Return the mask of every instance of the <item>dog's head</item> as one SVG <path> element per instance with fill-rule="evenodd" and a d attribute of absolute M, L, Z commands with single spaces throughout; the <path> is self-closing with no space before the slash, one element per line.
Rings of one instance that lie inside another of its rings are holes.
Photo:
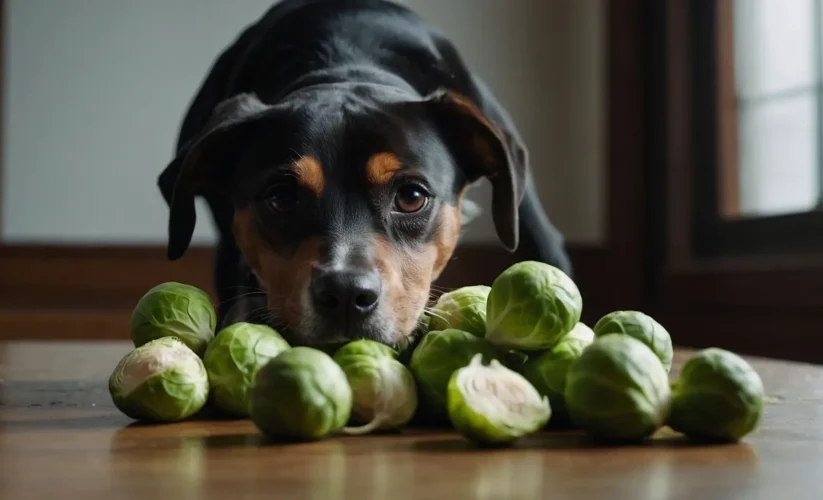
<path fill-rule="evenodd" d="M 254 95 L 243 93 L 221 104 L 201 134 L 188 143 L 160 177 L 160 187 L 170 206 L 168 258 L 179 259 L 188 248 L 195 224 L 194 195 L 208 193 L 228 197 L 234 205 L 234 233 L 238 246 L 266 292 L 270 314 L 294 343 L 314 344 L 353 338 L 369 338 L 393 345 L 413 331 L 429 298 L 430 285 L 444 269 L 456 246 L 461 225 L 461 201 L 467 186 L 485 176 L 493 187 L 492 217 L 503 245 L 513 251 L 518 243 L 518 213 L 526 167 L 526 150 L 507 132 L 485 117 L 466 97 L 444 90 L 422 98 L 383 86 L 330 84 L 301 89 L 275 105 L 264 104 Z"/>

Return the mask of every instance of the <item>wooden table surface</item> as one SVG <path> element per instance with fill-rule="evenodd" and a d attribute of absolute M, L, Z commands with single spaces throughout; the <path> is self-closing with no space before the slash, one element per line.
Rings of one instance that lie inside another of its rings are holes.
<path fill-rule="evenodd" d="M 280 445 L 267 443 L 249 421 L 198 421 L 156 426 L 138 426 L 114 409 L 106 388 L 107 377 L 119 358 L 130 349 L 127 343 L 0 343 L 0 499 L 193 499 L 197 498 L 378 499 L 438 499 L 595 498 L 653 500 L 670 498 L 701 499 L 823 499 L 823 367 L 753 359 L 772 399 L 760 429 L 738 445 L 694 446 L 675 435 L 665 433 L 649 445 L 614 448 L 594 447 L 577 433 L 543 433 L 529 438 L 506 450 L 478 450 L 451 432 L 410 431 L 394 435 L 331 438 L 317 443 Z M 677 367 L 682 362 L 683 352 L 677 356 Z"/>

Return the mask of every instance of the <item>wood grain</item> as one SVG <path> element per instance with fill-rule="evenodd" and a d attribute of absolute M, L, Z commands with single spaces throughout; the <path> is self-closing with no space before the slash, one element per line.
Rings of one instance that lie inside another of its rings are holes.
<path fill-rule="evenodd" d="M 667 499 L 823 499 L 823 424 L 823 368 L 799 364 L 752 359 L 775 403 L 768 405 L 762 427 L 739 444 L 697 447 L 665 431 L 648 445 L 611 448 L 594 446 L 578 433 L 542 433 L 522 441 L 510 450 L 479 450 L 452 432 L 411 430 L 395 435 L 332 438 L 312 444 L 279 444 L 266 441 L 248 420 L 224 421 L 204 420 L 157 426 L 140 426 L 114 410 L 104 384 L 110 371 L 130 345 L 116 342 L 78 343 L 0 343 L 0 496 L 3 500 L 73 498 L 91 500 L 251 498 L 328 499 L 348 498 L 381 500 L 465 498 L 494 499 L 575 498 L 650 500 Z M 689 353 L 682 350 L 676 354 L 675 371 Z"/>

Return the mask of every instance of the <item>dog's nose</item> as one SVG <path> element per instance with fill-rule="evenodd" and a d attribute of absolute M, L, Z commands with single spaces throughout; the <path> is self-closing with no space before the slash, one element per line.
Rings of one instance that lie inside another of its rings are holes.
<path fill-rule="evenodd" d="M 318 313 L 329 319 L 336 320 L 343 320 L 362 319 L 376 309 L 381 291 L 381 281 L 377 272 L 346 270 L 316 270 L 313 275 L 310 290 L 314 306 Z"/>

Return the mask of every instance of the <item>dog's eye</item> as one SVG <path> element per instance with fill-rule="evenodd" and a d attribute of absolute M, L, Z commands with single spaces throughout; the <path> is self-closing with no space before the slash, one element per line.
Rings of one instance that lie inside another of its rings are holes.
<path fill-rule="evenodd" d="M 399 212 L 408 213 L 417 212 L 426 206 L 429 196 L 422 188 L 416 185 L 409 185 L 401 188 L 397 191 L 394 202 L 394 209 Z"/>
<path fill-rule="evenodd" d="M 298 195 L 297 191 L 293 185 L 284 183 L 285 184 L 278 184 L 271 187 L 267 190 L 265 195 L 266 203 L 274 210 L 280 212 L 287 212 L 292 210 L 298 205 Z"/>

